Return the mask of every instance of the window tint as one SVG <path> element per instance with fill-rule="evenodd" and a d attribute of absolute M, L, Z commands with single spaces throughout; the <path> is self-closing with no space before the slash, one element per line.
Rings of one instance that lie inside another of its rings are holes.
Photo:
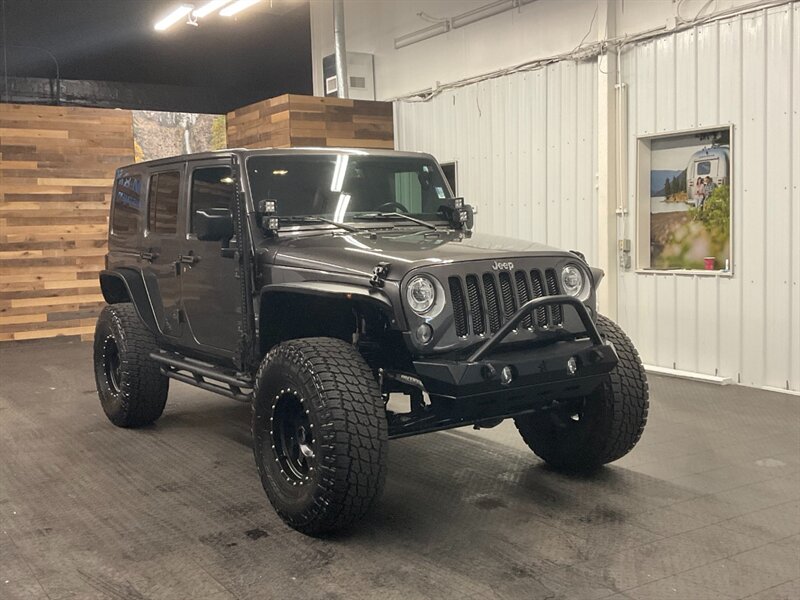
<path fill-rule="evenodd" d="M 429 218 L 441 218 L 438 212 L 443 200 L 451 196 L 434 161 L 424 158 L 365 156 L 342 154 L 298 156 L 253 156 L 247 160 L 250 189 L 255 202 L 264 199 L 277 200 L 279 216 L 317 215 L 341 219 L 353 214 L 378 211 L 407 211 L 414 215 L 425 215 Z"/>
<path fill-rule="evenodd" d="M 151 177 L 148 199 L 148 229 L 156 233 L 175 234 L 177 230 L 177 219 L 179 199 L 180 179 L 180 173 L 176 171 L 157 173 Z"/>
<path fill-rule="evenodd" d="M 705 161 L 697 163 L 697 175 L 708 175 L 711 170 L 711 165 L 710 161 Z"/>
<path fill-rule="evenodd" d="M 191 201 L 191 216 L 190 231 L 195 233 L 197 224 L 197 213 L 202 211 L 210 214 L 230 211 L 235 190 L 230 167 L 219 167 L 197 168 L 192 174 Z"/>
<path fill-rule="evenodd" d="M 138 217 L 141 205 L 141 177 L 137 175 L 121 175 L 116 180 L 115 185 L 114 207 L 112 217 L 111 229 L 113 233 L 119 234 L 134 233 L 138 231 Z"/>

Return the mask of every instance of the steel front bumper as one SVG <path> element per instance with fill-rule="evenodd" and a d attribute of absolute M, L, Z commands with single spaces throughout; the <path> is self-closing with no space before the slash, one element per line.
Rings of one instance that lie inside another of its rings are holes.
<path fill-rule="evenodd" d="M 495 404 L 511 403 L 505 406 L 496 406 L 497 416 L 518 412 L 517 404 L 527 406 L 558 398 L 582 396 L 594 390 L 617 364 L 618 358 L 612 344 L 602 339 L 585 305 L 573 296 L 557 295 L 537 298 L 525 303 L 495 334 L 464 360 L 449 360 L 429 359 L 414 361 L 416 374 L 425 390 L 433 396 L 461 400 L 491 401 Z M 539 347 L 505 351 L 498 347 L 505 337 L 530 313 L 548 304 L 574 308 L 580 318 L 587 338 L 553 342 Z"/>

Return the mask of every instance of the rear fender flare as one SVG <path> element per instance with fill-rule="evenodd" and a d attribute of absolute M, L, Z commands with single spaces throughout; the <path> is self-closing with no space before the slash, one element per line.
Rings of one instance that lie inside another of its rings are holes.
<path fill-rule="evenodd" d="M 140 271 L 133 269 L 121 268 L 113 271 L 105 270 L 99 274 L 101 290 L 105 301 L 109 304 L 128 302 L 132 303 L 140 319 L 155 336 L 160 334 L 156 323 L 155 314 Z"/>

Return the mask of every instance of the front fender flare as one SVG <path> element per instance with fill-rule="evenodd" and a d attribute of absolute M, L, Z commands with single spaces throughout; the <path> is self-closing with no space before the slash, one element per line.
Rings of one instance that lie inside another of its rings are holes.
<path fill-rule="evenodd" d="M 268 284 L 261 289 L 260 296 L 262 307 L 266 297 L 274 294 L 287 293 L 301 294 L 334 298 L 343 298 L 349 300 L 363 301 L 374 305 L 390 316 L 394 326 L 403 326 L 402 315 L 398 315 L 388 295 L 380 289 L 346 283 L 331 282 L 303 281 L 272 284 Z"/>

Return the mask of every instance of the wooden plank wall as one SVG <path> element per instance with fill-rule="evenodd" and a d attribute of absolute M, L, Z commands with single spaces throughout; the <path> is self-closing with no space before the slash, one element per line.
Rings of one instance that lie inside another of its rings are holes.
<path fill-rule="evenodd" d="M 237 109 L 227 115 L 227 134 L 229 147 L 257 148 L 262 147 L 355 147 L 392 149 L 394 145 L 392 103 L 294 95 L 284 95 Z"/>
<path fill-rule="evenodd" d="M 127 110 L 27 105 L 0 104 L 0 341 L 44 338 L 62 335 L 91 339 L 97 314 L 104 303 L 98 284 L 98 273 L 104 266 L 109 204 L 115 169 L 133 162 L 132 114 Z"/>
<path fill-rule="evenodd" d="M 0 341 L 46 338 L 61 335 L 91 339 L 102 301 L 97 274 L 103 268 L 106 245 L 109 201 L 116 168 L 134 162 L 132 114 L 127 110 L 0 104 Z M 391 103 L 286 95 L 241 108 L 227 115 L 228 145 L 234 147 L 340 146 L 344 147 L 393 148 L 393 109 Z"/>

